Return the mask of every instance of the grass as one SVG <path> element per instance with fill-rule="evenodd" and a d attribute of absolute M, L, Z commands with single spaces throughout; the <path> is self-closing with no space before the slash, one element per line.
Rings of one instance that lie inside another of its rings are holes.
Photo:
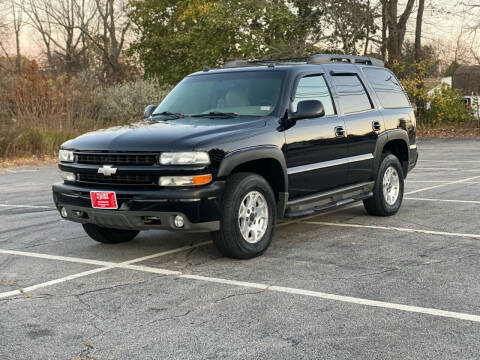
<path fill-rule="evenodd" d="M 61 144 L 77 135 L 72 132 L 66 132 L 50 130 L 42 130 L 34 128 L 10 127 L 12 128 L 5 128 L 0 130 L 0 159 L 10 159 L 30 157 L 34 155 L 40 157 L 56 155 Z"/>

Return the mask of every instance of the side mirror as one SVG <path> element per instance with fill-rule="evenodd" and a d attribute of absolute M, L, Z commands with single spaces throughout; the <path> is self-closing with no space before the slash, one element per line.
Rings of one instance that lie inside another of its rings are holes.
<path fill-rule="evenodd" d="M 321 101 L 317 100 L 306 100 L 300 101 L 297 105 L 297 111 L 290 114 L 289 119 L 294 120 L 312 118 L 321 117 L 325 115 L 324 107 Z"/>
<path fill-rule="evenodd" d="M 144 116 L 143 114 L 144 119 L 150 117 L 157 107 L 156 105 L 149 105 L 145 108 L 144 112 Z"/>

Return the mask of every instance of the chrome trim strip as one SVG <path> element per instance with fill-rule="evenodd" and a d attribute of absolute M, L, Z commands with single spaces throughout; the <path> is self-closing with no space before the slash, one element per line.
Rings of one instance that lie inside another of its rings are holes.
<path fill-rule="evenodd" d="M 349 157 L 333 160 L 300 166 L 289 168 L 287 170 L 288 175 L 309 171 L 315 170 L 323 168 L 341 165 L 356 162 L 362 161 L 369 160 L 374 158 L 373 154 L 369 153 L 370 154 L 366 154 L 355 156 Z"/>
<path fill-rule="evenodd" d="M 414 145 L 410 145 L 409 148 L 412 149 L 417 149 L 417 144 L 412 144 Z"/>

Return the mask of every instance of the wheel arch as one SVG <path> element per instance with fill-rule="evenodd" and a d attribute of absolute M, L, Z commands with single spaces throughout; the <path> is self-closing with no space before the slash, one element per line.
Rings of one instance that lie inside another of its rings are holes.
<path fill-rule="evenodd" d="M 221 178 L 225 178 L 234 173 L 241 172 L 250 172 L 258 174 L 265 178 L 272 188 L 274 192 L 277 202 L 277 214 L 280 218 L 284 216 L 286 203 L 288 199 L 288 180 L 287 169 L 284 154 L 277 146 L 260 146 L 239 150 L 226 155 L 220 164 L 217 176 Z"/>
<path fill-rule="evenodd" d="M 402 166 L 403 174 L 404 178 L 406 178 L 408 172 L 409 158 L 409 140 L 407 132 L 401 129 L 396 129 L 387 132 L 379 136 L 376 147 L 375 151 L 374 162 L 374 176 L 376 177 L 381 161 L 383 153 L 388 151 L 395 155 L 399 160 Z"/>

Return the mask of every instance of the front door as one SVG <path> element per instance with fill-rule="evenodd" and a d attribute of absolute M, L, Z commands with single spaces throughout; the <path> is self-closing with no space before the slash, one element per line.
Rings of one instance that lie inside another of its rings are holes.
<path fill-rule="evenodd" d="M 288 172 L 290 198 L 311 194 L 343 185 L 347 183 L 348 179 L 347 143 L 346 130 L 343 118 L 338 116 L 330 91 L 323 75 L 319 74 L 305 75 L 298 80 L 291 107 L 291 111 L 295 112 L 298 102 L 305 100 L 320 100 L 325 108 L 325 116 L 316 118 L 297 120 L 295 124 L 286 131 L 286 156 Z"/>

